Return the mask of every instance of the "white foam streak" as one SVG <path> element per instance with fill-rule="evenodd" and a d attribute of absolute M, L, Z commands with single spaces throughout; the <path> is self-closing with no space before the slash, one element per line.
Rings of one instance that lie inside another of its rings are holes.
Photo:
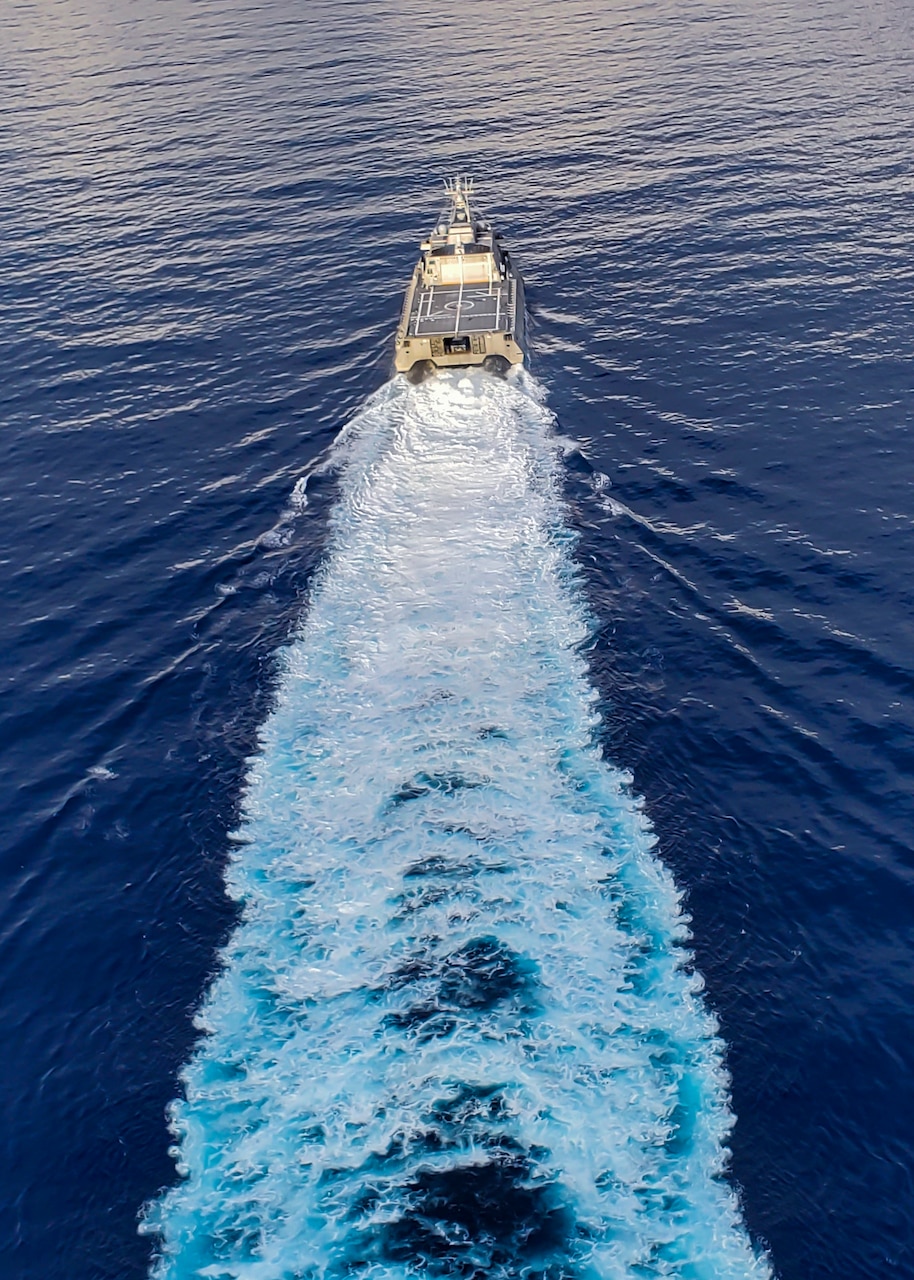
<path fill-rule="evenodd" d="M 414 388 L 399 379 L 377 394 L 338 441 L 342 479 L 328 553 L 249 777 L 245 822 L 228 881 L 245 910 L 199 1018 L 207 1033 L 183 1075 L 186 1098 L 172 1110 L 182 1182 L 148 1211 L 144 1229 L 162 1237 L 155 1277 L 269 1280 L 332 1276 L 355 1268 L 380 1280 L 396 1276 L 673 1277 L 703 1280 L 769 1276 L 767 1263 L 753 1254 L 723 1172 L 730 1117 L 718 1043 L 695 976 L 682 969 L 684 929 L 672 881 L 652 852 L 653 836 L 624 775 L 604 764 L 595 738 L 598 722 L 580 646 L 588 635 L 558 490 L 559 463 L 549 417 L 531 380 L 451 375 Z"/>

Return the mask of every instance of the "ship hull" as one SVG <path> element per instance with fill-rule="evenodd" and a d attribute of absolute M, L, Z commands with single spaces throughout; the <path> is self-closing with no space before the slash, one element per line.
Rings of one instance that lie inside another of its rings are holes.
<path fill-rule="evenodd" d="M 522 364 L 526 358 L 526 334 L 523 281 L 519 275 L 512 275 L 494 292 L 483 286 L 466 288 L 460 301 L 445 289 L 422 289 L 417 272 L 407 290 L 401 322 L 395 341 L 395 366 L 398 372 L 408 373 L 417 364 L 441 368 L 481 365 L 494 368 L 502 360 L 506 366 Z M 510 306 L 503 308 L 498 293 L 510 293 Z"/>

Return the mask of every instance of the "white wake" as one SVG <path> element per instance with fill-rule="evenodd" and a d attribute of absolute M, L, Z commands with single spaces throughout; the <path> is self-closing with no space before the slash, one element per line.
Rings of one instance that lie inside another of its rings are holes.
<path fill-rule="evenodd" d="M 582 644 L 588 629 L 560 495 L 560 462 L 551 420 L 533 381 L 460 373 L 412 387 L 399 378 L 376 395 L 340 439 L 341 488 L 327 554 L 249 775 L 244 821 L 228 881 L 244 912 L 200 1015 L 203 1037 L 183 1076 L 185 1098 L 172 1109 L 181 1182 L 148 1210 L 143 1229 L 159 1237 L 158 1280 L 313 1280 L 352 1273 L 379 1279 L 417 1276 L 720 1280 L 771 1275 L 751 1247 L 723 1169 L 730 1117 L 719 1043 L 696 977 L 683 969 L 685 932 L 672 880 L 652 852 L 654 837 L 625 776 L 603 762 Z"/>

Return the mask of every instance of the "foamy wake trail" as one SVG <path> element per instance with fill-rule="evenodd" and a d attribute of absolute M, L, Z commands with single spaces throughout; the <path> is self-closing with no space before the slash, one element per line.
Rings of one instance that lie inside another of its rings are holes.
<path fill-rule="evenodd" d="M 183 1075 L 185 1098 L 172 1108 L 181 1182 L 147 1211 L 143 1230 L 160 1236 L 155 1278 L 307 1280 L 356 1274 L 384 1280 L 418 1276 L 725 1280 L 770 1275 L 742 1229 L 736 1196 L 722 1176 L 730 1117 L 720 1048 L 695 975 L 683 970 L 685 930 L 672 880 L 651 851 L 654 839 L 626 778 L 600 757 L 593 692 L 580 648 L 588 632 L 559 491 L 560 468 L 551 419 L 527 375 L 511 382 L 461 373 L 413 387 L 398 379 L 375 396 L 341 438 L 341 488 L 327 555 L 249 776 L 243 834 L 228 880 L 244 911 L 198 1020 L 206 1034 Z"/>

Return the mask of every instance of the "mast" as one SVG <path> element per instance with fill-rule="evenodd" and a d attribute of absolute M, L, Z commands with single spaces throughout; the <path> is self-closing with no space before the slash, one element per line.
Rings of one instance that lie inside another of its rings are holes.
<path fill-rule="evenodd" d="M 445 188 L 451 201 L 451 220 L 455 221 L 471 223 L 472 219 L 470 204 L 470 198 L 474 193 L 473 179 L 466 176 L 457 176 L 452 179 L 445 180 Z"/>

